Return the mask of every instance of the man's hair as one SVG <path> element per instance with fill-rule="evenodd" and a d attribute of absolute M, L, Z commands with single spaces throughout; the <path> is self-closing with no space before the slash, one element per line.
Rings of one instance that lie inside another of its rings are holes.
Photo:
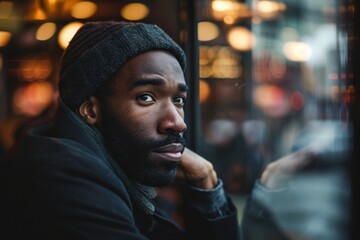
<path fill-rule="evenodd" d="M 170 52 L 179 62 L 184 72 L 186 65 L 186 58 L 184 53 L 177 43 L 173 40 L 161 29 L 155 25 L 142 23 L 120 22 L 112 22 L 96 22 L 88 23 L 81 27 L 70 42 L 62 57 L 60 69 L 60 79 L 58 87 L 62 102 L 74 111 L 85 101 L 92 95 L 96 94 L 99 98 L 107 98 L 112 90 L 111 86 L 116 73 L 127 61 L 139 54 L 152 50 L 164 50 Z"/>

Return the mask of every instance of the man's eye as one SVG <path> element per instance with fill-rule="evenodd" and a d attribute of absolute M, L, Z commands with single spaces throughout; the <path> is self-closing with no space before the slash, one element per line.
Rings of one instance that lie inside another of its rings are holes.
<path fill-rule="evenodd" d="M 184 106 L 185 102 L 185 97 L 177 97 L 174 99 L 174 103 L 178 105 Z"/>
<path fill-rule="evenodd" d="M 139 100 L 145 102 L 153 102 L 154 100 L 154 99 L 151 95 L 147 94 L 143 94 L 139 96 L 138 95 L 137 100 Z"/>

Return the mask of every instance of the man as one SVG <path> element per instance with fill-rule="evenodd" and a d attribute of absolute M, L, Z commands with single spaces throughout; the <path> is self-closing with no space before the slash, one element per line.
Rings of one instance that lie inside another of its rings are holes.
<path fill-rule="evenodd" d="M 225 195 L 221 180 L 217 179 L 216 173 L 209 162 L 185 147 L 183 135 L 186 129 L 183 109 L 187 94 L 187 88 L 183 73 L 186 65 L 185 55 L 179 46 L 157 26 L 140 23 L 99 22 L 85 24 L 75 35 L 62 58 L 59 84 L 60 100 L 57 115 L 51 124 L 33 128 L 17 142 L 1 162 L 1 215 L 2 239 L 166 239 L 236 239 L 240 237 L 235 207 Z M 178 226 L 163 212 L 153 204 L 156 195 L 153 187 L 166 186 L 176 179 L 180 179 L 188 185 L 186 191 L 185 230 Z M 276 185 L 272 174 L 277 168 L 273 166 L 265 172 L 264 179 L 272 185 Z M 253 210 L 253 216 L 263 218 Z M 249 223 L 259 223 L 250 217 Z M 253 203 L 247 208 L 252 209 Z"/>

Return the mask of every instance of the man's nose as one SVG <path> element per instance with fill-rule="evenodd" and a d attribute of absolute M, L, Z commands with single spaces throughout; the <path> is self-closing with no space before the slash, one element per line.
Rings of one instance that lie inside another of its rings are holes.
<path fill-rule="evenodd" d="M 163 134 L 164 133 L 182 133 L 186 130 L 187 126 L 184 120 L 183 111 L 183 109 L 177 108 L 173 103 L 169 103 L 162 107 L 159 114 L 160 114 L 160 121 L 158 127 L 159 132 Z"/>

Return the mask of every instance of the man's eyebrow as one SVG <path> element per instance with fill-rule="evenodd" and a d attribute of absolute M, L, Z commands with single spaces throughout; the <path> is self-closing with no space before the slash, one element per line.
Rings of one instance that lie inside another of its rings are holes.
<path fill-rule="evenodd" d="M 140 79 L 135 81 L 131 84 L 130 89 L 131 89 L 142 86 L 151 85 L 159 86 L 164 84 L 165 82 L 165 81 L 161 79 L 157 79 L 156 78 L 152 79 Z"/>
<path fill-rule="evenodd" d="M 189 91 L 189 87 L 185 84 L 180 83 L 178 86 L 179 86 L 179 90 L 183 92 L 188 92 Z"/>
<path fill-rule="evenodd" d="M 165 82 L 163 79 L 159 79 L 155 78 L 153 79 L 141 79 L 137 80 L 131 84 L 130 89 L 135 89 L 133 88 L 149 85 L 160 86 L 165 84 Z M 181 83 L 178 84 L 179 91 L 186 92 L 190 91 L 189 90 L 189 87 L 185 84 Z"/>

